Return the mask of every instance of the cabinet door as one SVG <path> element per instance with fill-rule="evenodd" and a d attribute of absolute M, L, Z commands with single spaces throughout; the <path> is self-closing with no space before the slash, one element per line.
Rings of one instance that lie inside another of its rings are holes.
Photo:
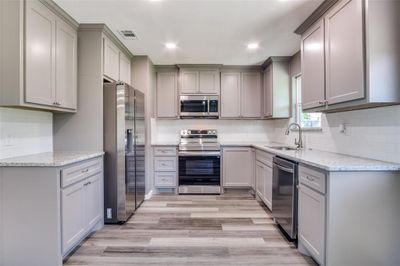
<path fill-rule="evenodd" d="M 182 71 L 181 76 L 181 93 L 184 94 L 194 94 L 199 93 L 199 72 L 197 71 Z"/>
<path fill-rule="evenodd" d="M 304 110 L 317 107 L 324 105 L 325 95 L 325 72 L 324 43 L 324 31 L 323 20 L 321 20 L 306 32 L 302 37 L 301 43 L 302 57 L 301 64 L 302 62 L 302 107 Z"/>
<path fill-rule="evenodd" d="M 271 167 L 264 165 L 263 170 L 264 188 L 263 199 L 266 205 L 272 210 L 272 187 L 273 177 L 272 179 L 273 172 Z"/>
<path fill-rule="evenodd" d="M 328 13 L 325 17 L 325 32 L 326 76 L 326 98 L 329 104 L 339 103 L 364 98 L 365 94 L 364 65 L 364 49 L 363 6 L 364 1 L 354 0 L 343 0 Z"/>
<path fill-rule="evenodd" d="M 241 113 L 242 117 L 249 118 L 261 118 L 261 78 L 260 73 L 242 73 L 241 84 L 241 96 L 242 100 L 241 109 Z"/>
<path fill-rule="evenodd" d="M 262 114 L 266 117 L 272 117 L 273 115 L 273 82 L 272 69 L 272 65 L 270 65 L 265 69 L 264 76 L 264 91 L 263 95 L 264 103 L 264 109 L 263 107 L 264 113 Z"/>
<path fill-rule="evenodd" d="M 318 263 L 322 265 L 324 264 L 325 256 L 325 196 L 312 190 L 304 185 L 299 185 L 299 192 L 298 215 L 298 226 L 299 240 L 307 249 Z"/>
<path fill-rule="evenodd" d="M 236 118 L 240 117 L 240 73 L 221 73 L 221 109 L 220 114 L 221 118 Z"/>
<path fill-rule="evenodd" d="M 118 81 L 119 77 L 119 50 L 111 41 L 106 38 L 104 38 L 104 52 L 103 61 L 104 59 L 103 66 L 103 71 L 105 76 L 114 80 L 114 81 Z"/>
<path fill-rule="evenodd" d="M 199 74 L 199 92 L 205 94 L 219 94 L 219 72 L 215 71 L 200 71 Z"/>
<path fill-rule="evenodd" d="M 77 31 L 60 19 L 56 21 L 57 26 L 56 37 L 57 37 L 56 48 L 56 101 L 60 107 L 76 109 L 77 105 Z"/>
<path fill-rule="evenodd" d="M 45 105 L 55 105 L 55 42 L 56 41 L 55 34 L 56 30 L 55 29 L 56 24 L 55 17 L 51 11 L 38 1 L 26 1 L 26 20 L 25 24 L 26 28 L 25 59 L 25 98 L 26 102 Z"/>
<path fill-rule="evenodd" d="M 177 72 L 157 72 L 156 95 L 156 110 L 158 118 L 178 118 L 177 92 Z"/>
<path fill-rule="evenodd" d="M 227 187 L 250 187 L 252 182 L 251 178 L 252 174 L 251 157 L 251 148 L 223 148 L 223 185 Z"/>
<path fill-rule="evenodd" d="M 119 80 L 124 82 L 128 84 L 131 84 L 131 66 L 130 59 L 127 57 L 121 52 L 119 54 Z"/>
<path fill-rule="evenodd" d="M 261 162 L 257 161 L 256 162 L 256 192 L 259 198 L 263 199 L 264 197 L 264 167 L 265 167 Z"/>
<path fill-rule="evenodd" d="M 103 174 L 102 172 L 88 178 L 85 184 L 85 208 L 86 212 L 85 221 L 86 228 L 87 230 L 91 229 L 94 225 L 102 219 L 103 207 L 102 195 L 103 193 Z"/>
<path fill-rule="evenodd" d="M 85 180 L 66 188 L 62 190 L 61 195 L 61 203 L 62 207 L 61 209 L 62 213 L 61 217 L 62 221 L 62 253 L 64 254 L 72 247 L 77 243 L 84 234 L 86 229 L 85 220 Z"/>

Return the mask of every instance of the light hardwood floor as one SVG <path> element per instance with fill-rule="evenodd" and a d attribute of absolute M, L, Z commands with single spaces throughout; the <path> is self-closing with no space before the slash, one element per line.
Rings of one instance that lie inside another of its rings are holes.
<path fill-rule="evenodd" d="M 131 219 L 125 225 L 107 225 L 87 239 L 70 257 L 64 265 L 230 265 L 315 265 L 312 260 L 299 254 L 293 245 L 285 240 L 273 223 L 269 210 L 255 200 L 248 192 L 238 191 L 232 191 L 220 196 L 190 196 L 162 195 L 154 196 L 151 200 L 145 201 Z"/>

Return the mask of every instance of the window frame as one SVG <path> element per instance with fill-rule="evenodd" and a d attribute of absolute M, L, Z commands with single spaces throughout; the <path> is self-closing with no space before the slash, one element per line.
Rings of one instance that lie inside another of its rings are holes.
<path fill-rule="evenodd" d="M 300 125 L 301 125 L 302 131 L 315 131 L 319 132 L 322 131 L 322 115 L 323 114 L 319 113 L 321 116 L 321 126 L 319 127 L 303 127 L 302 124 L 301 118 L 302 110 L 301 103 L 299 103 L 299 97 L 301 97 L 301 90 L 302 88 L 300 84 L 300 90 L 298 86 L 299 81 L 301 85 L 301 82 L 302 74 L 300 73 L 292 77 L 292 107 L 294 115 L 294 121 Z M 296 128 L 292 128 L 291 131 L 298 131 L 298 129 Z M 300 77 L 300 82 L 299 80 Z"/>

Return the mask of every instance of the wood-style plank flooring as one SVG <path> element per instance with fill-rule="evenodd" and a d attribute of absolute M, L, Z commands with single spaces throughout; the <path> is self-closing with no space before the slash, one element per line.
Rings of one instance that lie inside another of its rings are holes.
<path fill-rule="evenodd" d="M 108 225 L 88 238 L 69 258 L 64 265 L 228 265 L 315 265 L 312 260 L 299 254 L 293 245 L 285 240 L 272 221 L 270 211 L 257 201 L 246 191 L 232 191 L 220 196 L 192 196 L 160 195 L 154 196 L 151 200 L 145 201 L 131 219 L 125 225 Z"/>

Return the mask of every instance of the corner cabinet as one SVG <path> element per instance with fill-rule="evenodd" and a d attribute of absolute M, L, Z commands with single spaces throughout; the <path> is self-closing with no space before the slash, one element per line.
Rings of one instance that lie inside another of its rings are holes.
<path fill-rule="evenodd" d="M 263 118 L 288 118 L 291 116 L 290 83 L 290 57 L 271 57 L 267 59 L 264 65 L 265 67 L 263 77 Z"/>
<path fill-rule="evenodd" d="M 351 110 L 396 104 L 400 104 L 400 94 L 398 90 L 400 83 L 397 73 L 400 69 L 400 50 L 393 40 L 400 39 L 400 21 L 393 10 L 400 10 L 400 3 L 395 1 L 345 0 L 340 0 L 323 14 L 321 18 L 302 34 L 302 68 L 303 110 L 308 111 L 317 111 L 330 112 Z M 390 60 L 382 60 L 382 58 L 390 58 Z"/>
<path fill-rule="evenodd" d="M 37 0 L 31 1 L 11 1 L 0 4 L 3 18 L 2 19 L 1 35 L 8 38 L 2 38 L 1 43 L 0 61 L 2 62 L 1 70 L 0 106 L 9 106 L 71 112 L 76 112 L 77 106 L 77 23 L 62 13 L 50 2 L 44 2 Z M 25 8 L 25 12 L 19 12 Z"/>

